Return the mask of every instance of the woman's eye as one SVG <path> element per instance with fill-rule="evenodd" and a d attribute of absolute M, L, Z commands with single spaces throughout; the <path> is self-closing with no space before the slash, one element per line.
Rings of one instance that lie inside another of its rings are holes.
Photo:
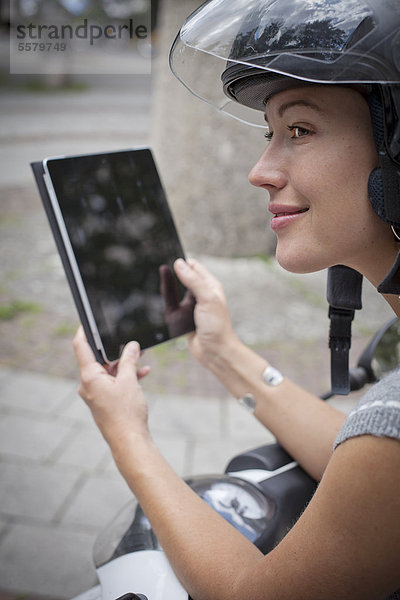
<path fill-rule="evenodd" d="M 305 128 L 298 126 L 288 126 L 287 129 L 292 132 L 291 140 L 292 139 L 298 139 L 302 137 L 304 137 L 312 133 L 311 131 Z"/>

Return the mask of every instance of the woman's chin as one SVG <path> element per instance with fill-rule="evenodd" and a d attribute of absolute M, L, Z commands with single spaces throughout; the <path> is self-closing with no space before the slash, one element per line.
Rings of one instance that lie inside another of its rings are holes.
<path fill-rule="evenodd" d="M 307 251 L 300 252 L 292 251 L 283 251 L 279 249 L 279 243 L 276 250 L 276 257 L 278 262 L 282 268 L 290 272 L 298 274 L 302 274 L 315 272 L 325 268 L 328 265 L 322 264 L 321 258 L 317 261 L 315 255 Z"/>

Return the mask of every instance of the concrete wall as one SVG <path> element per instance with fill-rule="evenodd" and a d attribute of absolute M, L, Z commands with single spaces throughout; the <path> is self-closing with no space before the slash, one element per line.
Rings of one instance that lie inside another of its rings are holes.
<path fill-rule="evenodd" d="M 152 129 L 152 145 L 185 247 L 189 253 L 204 253 L 222 256 L 247 256 L 270 253 L 275 245 L 275 237 L 268 226 L 267 199 L 266 192 L 252 187 L 247 180 L 247 175 L 252 165 L 264 148 L 265 142 L 262 129 L 252 128 L 224 115 L 192 96 L 176 79 L 169 70 L 168 61 L 169 49 L 179 28 L 188 14 L 199 6 L 199 0 L 161 0 L 153 75 L 154 83 Z"/>

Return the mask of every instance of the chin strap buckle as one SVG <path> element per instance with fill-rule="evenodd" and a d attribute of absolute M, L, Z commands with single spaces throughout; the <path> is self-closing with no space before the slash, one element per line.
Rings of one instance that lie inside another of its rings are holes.
<path fill-rule="evenodd" d="M 347 395 L 350 391 L 349 364 L 349 352 L 351 345 L 351 327 L 356 309 L 361 309 L 362 275 L 353 269 L 342 265 L 337 265 L 328 269 L 327 298 L 330 305 L 329 310 L 330 325 L 329 342 L 329 347 L 331 351 L 331 386 L 333 394 Z"/>
<path fill-rule="evenodd" d="M 347 395 L 350 391 L 349 366 L 349 352 L 351 345 L 351 325 L 356 311 L 352 310 L 338 309 L 331 306 L 329 310 L 330 325 L 329 346 L 331 353 L 331 386 L 333 394 Z"/>

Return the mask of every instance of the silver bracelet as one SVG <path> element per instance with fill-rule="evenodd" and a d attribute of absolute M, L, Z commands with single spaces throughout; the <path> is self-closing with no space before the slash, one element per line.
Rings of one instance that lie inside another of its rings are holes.
<path fill-rule="evenodd" d="M 265 383 L 269 386 L 273 386 L 273 387 L 277 386 L 281 384 L 284 378 L 281 372 L 275 368 L 270 365 L 264 370 L 264 371 L 262 376 Z"/>
<path fill-rule="evenodd" d="M 238 403 L 252 413 L 254 413 L 256 406 L 256 401 L 254 397 L 251 393 L 247 393 L 242 397 L 238 399 Z"/>
<path fill-rule="evenodd" d="M 281 384 L 284 378 L 280 371 L 269 365 L 264 371 L 262 377 L 264 382 L 269 386 L 275 387 Z M 252 393 L 247 393 L 242 397 L 238 399 L 239 404 L 248 410 L 252 413 L 254 413 L 256 406 L 256 400 Z"/>

